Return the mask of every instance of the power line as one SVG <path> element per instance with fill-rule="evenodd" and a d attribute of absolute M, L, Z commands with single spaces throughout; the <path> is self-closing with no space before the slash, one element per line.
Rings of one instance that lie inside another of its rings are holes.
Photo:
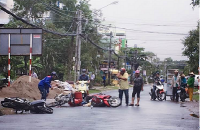
<path fill-rule="evenodd" d="M 73 16 L 70 16 L 62 12 L 57 10 L 58 9 L 53 8 L 45 3 L 43 2 L 42 2 L 45 6 L 45 8 L 49 9 L 55 13 L 56 14 L 62 17 L 66 17 L 65 18 L 67 17 L 74 18 Z M 60 13 L 60 14 L 59 15 L 59 13 Z M 63 16 L 63 15 L 64 15 L 65 16 Z"/>
<path fill-rule="evenodd" d="M 189 25 L 185 25 L 181 24 L 183 25 L 179 24 L 145 24 L 131 23 L 116 23 L 119 24 L 128 24 L 139 25 L 152 26 L 164 26 L 168 27 L 169 26 L 182 27 L 182 26 L 185 27 L 196 27 L 196 25 L 191 25 L 187 26 Z"/>
<path fill-rule="evenodd" d="M 176 35 L 187 35 L 189 34 L 178 33 L 174 33 L 160 32 L 147 31 L 139 30 L 131 29 L 120 27 L 116 27 L 104 25 L 101 24 L 101 26 L 112 28 L 124 29 L 125 30 L 135 31 L 143 33 L 150 33 L 155 34 L 153 33 L 159 34 L 163 34 Z"/>
<path fill-rule="evenodd" d="M 31 23 L 30 23 L 27 21 L 17 16 L 5 8 L 0 5 L 0 9 L 8 14 L 9 14 L 18 20 L 22 21 L 24 23 L 33 27 L 40 28 L 40 27 Z M 64 36 L 76 36 L 76 34 L 66 34 L 68 33 L 64 34 L 63 34 L 59 32 L 51 31 L 43 28 L 42 27 L 43 31 L 57 35 Z"/>

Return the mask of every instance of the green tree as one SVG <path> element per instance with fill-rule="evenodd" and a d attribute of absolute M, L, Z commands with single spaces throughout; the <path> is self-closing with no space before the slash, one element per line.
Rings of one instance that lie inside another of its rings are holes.
<path fill-rule="evenodd" d="M 60 0 L 65 6 L 61 10 L 57 5 L 57 0 L 44 0 L 35 2 L 31 0 L 14 0 L 14 7 L 12 11 L 18 16 L 25 19 L 30 22 L 38 26 L 42 27 L 46 29 L 51 30 L 62 33 L 75 33 L 77 24 L 76 19 L 76 11 L 82 9 L 84 18 L 83 19 L 83 28 L 85 33 L 91 33 L 90 38 L 93 40 L 99 39 L 99 36 L 96 34 L 94 34 L 94 30 L 90 30 L 90 28 L 96 28 L 92 20 L 89 20 L 87 26 L 85 23 L 85 19 L 92 19 L 92 12 L 89 7 L 90 6 L 87 0 L 83 0 L 78 2 L 77 0 Z M 75 36 L 69 37 L 63 37 L 56 35 L 44 32 L 43 35 L 43 53 L 41 57 L 37 57 L 33 58 L 33 65 L 36 69 L 40 78 L 42 78 L 47 75 L 52 71 L 58 72 L 59 78 L 64 80 L 68 79 L 69 80 L 73 80 L 73 64 L 74 66 L 73 58 L 75 55 Z M 100 54 L 102 53 L 96 48 L 92 45 L 86 41 L 82 44 L 81 48 L 82 52 L 81 59 L 83 67 L 87 66 L 91 67 L 89 69 L 93 70 L 98 66 L 98 61 L 95 57 L 97 53 Z M 31 26 L 25 24 L 11 17 L 10 23 L 4 26 L 5 27 L 13 28 L 16 27 L 27 28 Z M 12 65 L 13 65 L 12 69 L 14 72 L 18 69 L 22 68 L 24 62 L 22 56 L 18 61 L 16 57 L 12 56 Z M 6 57 L 0 58 L 0 63 L 4 64 L 0 64 L 0 68 L 7 66 L 7 61 Z M 51 17 L 46 19 L 43 16 L 45 12 L 50 12 Z"/>
<path fill-rule="evenodd" d="M 188 57 L 189 59 L 188 63 L 190 67 L 190 70 L 194 72 L 194 73 L 198 73 L 198 69 L 199 55 L 199 27 L 198 25 L 197 29 L 190 31 L 188 36 L 184 38 L 183 42 L 184 48 L 183 55 Z"/>

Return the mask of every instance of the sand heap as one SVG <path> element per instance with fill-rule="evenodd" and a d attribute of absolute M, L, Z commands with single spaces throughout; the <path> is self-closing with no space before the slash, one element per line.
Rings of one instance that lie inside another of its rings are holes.
<path fill-rule="evenodd" d="M 22 76 L 20 77 L 16 80 L 14 81 L 10 87 L 2 88 L 4 89 L 0 90 L 0 97 L 17 97 L 31 99 L 37 100 L 41 98 L 41 96 L 40 92 L 38 88 L 38 84 L 40 80 L 35 78 L 34 79 L 33 77 L 31 82 L 29 82 L 29 76 Z M 46 98 L 53 98 L 58 94 L 62 93 L 64 91 L 55 88 L 54 90 L 49 90 L 50 92 L 48 97 Z"/>

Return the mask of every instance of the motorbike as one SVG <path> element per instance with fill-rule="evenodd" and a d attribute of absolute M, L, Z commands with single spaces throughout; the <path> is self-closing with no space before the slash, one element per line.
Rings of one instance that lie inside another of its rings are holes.
<path fill-rule="evenodd" d="M 92 101 L 91 102 L 91 106 L 96 107 L 106 107 L 104 106 L 111 107 L 117 107 L 121 105 L 121 101 L 120 98 L 113 96 L 108 95 L 100 93 L 98 94 L 97 94 L 89 96 L 86 97 L 86 102 Z"/>
<path fill-rule="evenodd" d="M 153 87 L 152 85 L 151 89 L 149 93 L 151 97 L 151 100 L 156 100 L 156 98 L 160 101 L 166 100 L 166 94 L 164 90 L 164 85 L 159 81 L 156 86 L 156 89 L 154 93 L 153 91 Z"/>
<path fill-rule="evenodd" d="M 67 103 L 71 106 L 79 106 L 83 104 L 81 104 L 82 102 L 82 93 L 80 92 L 75 92 L 73 95 L 72 93 L 64 94 L 62 93 L 58 95 L 56 95 L 54 99 L 55 99 L 55 102 L 53 102 L 46 105 L 50 107 L 61 106 Z"/>
<path fill-rule="evenodd" d="M 181 84 L 180 88 L 180 92 L 179 96 L 181 101 L 184 102 L 185 102 L 185 99 L 188 98 L 189 98 L 189 96 L 187 92 L 186 84 Z"/>
<path fill-rule="evenodd" d="M 77 84 L 76 89 L 82 93 L 83 100 L 88 94 L 89 88 L 88 81 L 78 81 Z"/>
<path fill-rule="evenodd" d="M 53 113 L 53 109 L 47 106 L 46 105 L 45 101 L 41 100 L 38 100 L 31 102 L 26 99 L 24 99 L 16 97 L 13 97 L 9 98 L 5 98 L 4 101 L 1 101 L 2 106 L 7 108 L 11 108 L 15 110 L 16 111 L 16 115 L 20 110 L 21 112 L 21 113 L 29 111 L 32 113 L 39 114 L 51 114 Z"/>

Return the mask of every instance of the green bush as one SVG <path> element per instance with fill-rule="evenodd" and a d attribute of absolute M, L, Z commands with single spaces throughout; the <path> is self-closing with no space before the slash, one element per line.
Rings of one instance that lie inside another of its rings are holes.
<path fill-rule="evenodd" d="M 95 82 L 100 84 L 102 81 L 103 80 L 101 76 L 99 75 L 97 75 L 95 79 Z"/>

